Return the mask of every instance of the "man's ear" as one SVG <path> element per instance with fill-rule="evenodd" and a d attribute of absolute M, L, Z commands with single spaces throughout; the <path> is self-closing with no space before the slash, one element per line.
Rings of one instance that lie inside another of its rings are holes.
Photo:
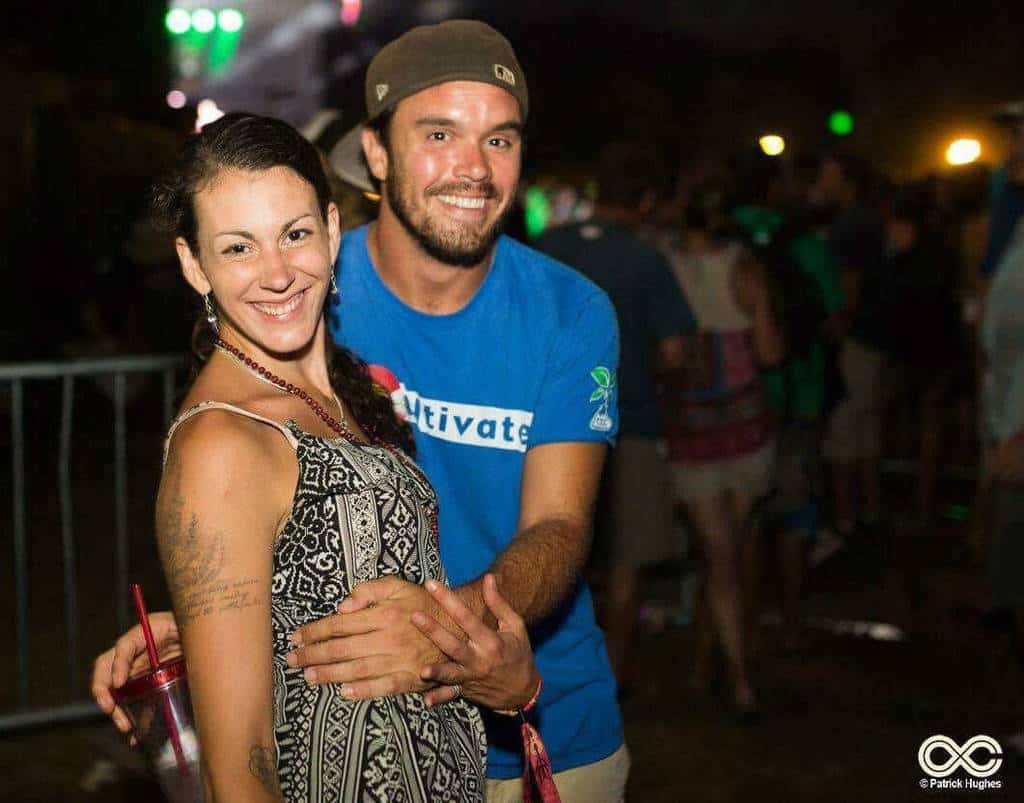
<path fill-rule="evenodd" d="M 183 237 L 176 237 L 175 245 L 182 273 L 187 282 L 201 295 L 205 295 L 210 292 L 211 286 L 197 259 Z"/>
<path fill-rule="evenodd" d="M 364 127 L 361 135 L 364 155 L 371 173 L 378 181 L 383 182 L 387 180 L 388 170 L 388 153 L 376 131 L 368 127 Z"/>

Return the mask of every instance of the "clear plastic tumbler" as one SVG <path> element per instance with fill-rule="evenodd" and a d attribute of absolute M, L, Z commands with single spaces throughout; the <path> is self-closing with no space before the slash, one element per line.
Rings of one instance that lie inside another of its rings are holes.
<path fill-rule="evenodd" d="M 184 657 L 160 665 L 154 670 L 130 680 L 122 688 L 113 690 L 115 701 L 128 715 L 136 738 L 146 757 L 149 767 L 156 776 L 163 791 L 170 803 L 203 803 L 203 793 L 200 775 L 198 742 L 194 727 Z"/>

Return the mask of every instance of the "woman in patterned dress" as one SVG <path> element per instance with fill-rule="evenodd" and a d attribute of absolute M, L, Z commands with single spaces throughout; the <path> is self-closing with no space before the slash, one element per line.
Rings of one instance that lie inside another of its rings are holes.
<path fill-rule="evenodd" d="M 340 240 L 339 220 L 316 150 L 286 123 L 250 115 L 231 114 L 190 137 L 180 163 L 155 190 L 154 207 L 173 233 L 184 277 L 205 301 L 193 345 L 202 365 L 166 438 L 164 471 L 157 500 L 157 539 L 186 653 L 207 801 L 482 801 L 487 742 L 477 706 L 459 697 L 432 707 L 417 693 L 361 700 L 349 685 L 312 685 L 289 663 L 290 637 L 299 626 L 334 612 L 359 582 L 392 574 L 440 591 L 446 583 L 438 552 L 436 495 L 411 458 L 412 432 L 397 420 L 388 397 L 374 389 L 363 363 L 331 342 L 324 322 Z M 482 701 L 500 708 L 522 707 L 538 684 L 525 629 L 489 580 L 484 591 L 510 654 L 507 698 Z"/>

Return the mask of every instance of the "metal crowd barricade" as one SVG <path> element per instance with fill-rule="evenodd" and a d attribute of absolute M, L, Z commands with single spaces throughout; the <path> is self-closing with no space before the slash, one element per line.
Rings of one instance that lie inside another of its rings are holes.
<path fill-rule="evenodd" d="M 76 378 L 112 376 L 114 415 L 114 488 L 116 572 L 115 588 L 128 589 L 129 561 L 127 475 L 126 377 L 130 374 L 152 374 L 161 376 L 164 422 L 172 417 L 176 373 L 185 363 L 179 355 L 148 355 L 69 361 L 0 364 L 0 391 L 10 389 L 13 550 L 16 601 L 17 707 L 14 712 L 0 712 L 0 734 L 28 727 L 44 726 L 88 718 L 100 712 L 93 702 L 82 699 L 61 705 L 32 708 L 30 697 L 31 645 L 30 585 L 26 522 L 25 443 L 25 382 L 36 380 L 52 380 L 61 382 L 61 410 L 57 476 L 62 551 L 64 620 L 69 688 L 85 690 L 78 653 L 79 623 L 75 572 L 76 548 L 71 485 L 71 452 Z M 122 632 L 130 623 L 127 593 L 116 594 L 118 627 Z"/>

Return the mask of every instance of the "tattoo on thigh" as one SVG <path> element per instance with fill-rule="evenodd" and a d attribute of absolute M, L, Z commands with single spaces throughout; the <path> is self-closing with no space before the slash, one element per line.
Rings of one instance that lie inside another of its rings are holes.
<path fill-rule="evenodd" d="M 249 770 L 252 775 L 257 778 L 266 790 L 271 793 L 280 793 L 278 783 L 275 751 L 262 745 L 255 745 L 250 749 L 249 758 Z"/>
<path fill-rule="evenodd" d="M 203 529 L 196 515 L 186 516 L 185 499 L 176 487 L 158 520 L 157 534 L 161 557 L 179 624 L 184 625 L 206 615 L 244 609 L 258 605 L 260 601 L 256 593 L 259 582 L 256 578 L 226 576 L 224 535 Z"/>

